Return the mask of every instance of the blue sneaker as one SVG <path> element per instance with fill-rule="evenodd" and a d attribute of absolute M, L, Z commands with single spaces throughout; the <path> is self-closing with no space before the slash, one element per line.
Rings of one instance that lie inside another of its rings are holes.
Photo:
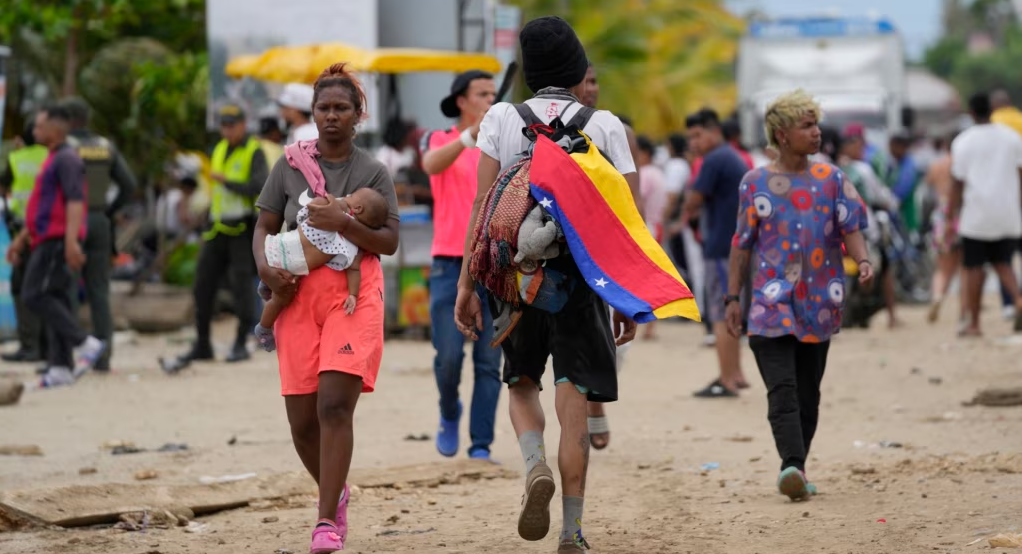
<path fill-rule="evenodd" d="M 454 420 L 445 420 L 441 414 L 436 443 L 437 449 L 443 456 L 452 457 L 456 455 L 459 447 L 459 424 L 462 413 L 462 404 L 460 400 L 458 402 L 457 415 Z"/>
<path fill-rule="evenodd" d="M 493 462 L 491 457 L 491 453 L 486 449 L 482 448 L 479 448 L 470 450 L 468 455 L 470 459 L 476 459 L 488 461 Z"/>

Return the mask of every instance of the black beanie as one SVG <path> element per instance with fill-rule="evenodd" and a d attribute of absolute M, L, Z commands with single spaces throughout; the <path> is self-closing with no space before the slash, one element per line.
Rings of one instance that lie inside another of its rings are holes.
<path fill-rule="evenodd" d="M 522 56 L 524 77 L 529 88 L 535 92 L 547 87 L 571 88 L 583 82 L 589 64 L 583 46 L 571 26 L 560 17 L 546 16 L 529 21 L 520 32 L 520 41 Z"/>

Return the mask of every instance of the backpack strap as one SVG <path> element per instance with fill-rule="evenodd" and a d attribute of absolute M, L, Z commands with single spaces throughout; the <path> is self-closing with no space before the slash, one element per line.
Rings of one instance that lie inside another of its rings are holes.
<path fill-rule="evenodd" d="M 545 125 L 527 104 L 524 103 L 514 104 L 515 108 L 521 117 L 525 122 L 527 127 L 531 127 L 535 125 Z"/>
<path fill-rule="evenodd" d="M 569 127 L 573 125 L 577 126 L 579 130 L 583 130 L 588 123 L 592 116 L 596 114 L 597 110 L 581 104 L 579 109 L 573 117 L 569 120 L 565 126 Z"/>

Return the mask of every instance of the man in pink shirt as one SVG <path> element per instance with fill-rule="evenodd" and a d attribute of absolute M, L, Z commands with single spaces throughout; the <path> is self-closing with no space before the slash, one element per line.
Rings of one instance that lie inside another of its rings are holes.
<path fill-rule="evenodd" d="M 469 71 L 456 76 L 449 95 L 440 104 L 445 116 L 457 119 L 457 124 L 446 130 L 435 130 L 424 135 L 420 145 L 423 170 L 429 174 L 434 202 L 434 237 L 432 249 L 433 260 L 430 277 L 430 307 L 433 344 L 435 348 L 434 370 L 439 392 L 440 422 L 436 442 L 438 451 L 445 456 L 455 456 L 459 448 L 459 424 L 463 407 L 458 393 L 464 357 L 464 337 L 455 325 L 454 310 L 473 203 L 477 193 L 477 168 L 480 152 L 475 146 L 481 120 L 495 100 L 496 91 L 492 75 L 481 71 Z M 474 384 L 470 418 L 470 446 L 467 454 L 473 458 L 489 459 L 494 435 L 495 415 L 501 387 L 500 371 L 501 349 L 488 346 L 493 335 L 492 322 L 487 310 L 482 331 L 473 347 Z M 485 300 L 485 290 L 480 287 L 479 294 Z"/>

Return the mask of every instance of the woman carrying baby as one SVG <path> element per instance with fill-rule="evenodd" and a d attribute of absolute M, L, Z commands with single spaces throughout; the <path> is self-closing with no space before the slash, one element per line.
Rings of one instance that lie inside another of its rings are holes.
<path fill-rule="evenodd" d="M 272 170 L 257 204 L 261 211 L 254 235 L 253 249 L 260 277 L 276 297 L 292 300 L 281 311 L 274 327 L 283 397 L 295 447 L 302 462 L 319 485 L 319 521 L 312 532 L 312 554 L 340 551 L 346 538 L 348 494 L 346 483 L 353 447 L 353 413 L 361 392 L 373 392 L 382 357 L 384 322 L 383 277 L 378 255 L 392 255 L 398 247 L 398 209 L 394 187 L 385 167 L 353 144 L 356 126 L 366 115 L 366 98 L 360 82 L 343 64 L 335 64 L 322 73 L 314 86 L 313 117 L 319 131 L 318 142 L 295 153 L 299 160 L 280 159 Z M 340 235 L 363 252 L 360 263 L 361 282 L 357 294 L 357 309 L 346 314 L 349 271 L 339 271 L 327 265 L 312 269 L 299 280 L 289 270 L 272 267 L 265 253 L 267 237 L 278 233 L 285 222 L 289 230 L 298 229 L 297 215 L 306 208 L 308 229 Z M 373 189 L 385 198 L 389 213 L 384 226 L 374 229 L 359 221 L 344 198 L 363 188 Z"/>

